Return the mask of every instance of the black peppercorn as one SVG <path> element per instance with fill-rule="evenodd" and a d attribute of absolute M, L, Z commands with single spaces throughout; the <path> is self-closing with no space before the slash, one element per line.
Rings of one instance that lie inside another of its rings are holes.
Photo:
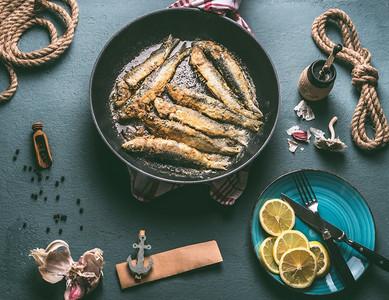
<path fill-rule="evenodd" d="M 62 234 L 62 229 L 60 227 L 59 232 L 59 234 Z"/>
<path fill-rule="evenodd" d="M 34 198 L 34 194 L 32 192 L 31 196 L 32 200 Z"/>
<path fill-rule="evenodd" d="M 46 229 L 46 233 L 48 233 L 50 231 L 50 227 L 47 227 Z"/>
<path fill-rule="evenodd" d="M 46 174 L 46 180 L 49 179 L 49 174 Z"/>
<path fill-rule="evenodd" d="M 60 186 L 59 185 L 59 181 L 56 181 L 55 184 L 56 187 Z"/>
<path fill-rule="evenodd" d="M 80 231 L 82 231 L 83 230 L 83 226 L 81 225 L 80 227 Z"/>
<path fill-rule="evenodd" d="M 59 200 L 60 199 L 60 195 L 58 193 L 56 196 L 56 200 Z"/>
<path fill-rule="evenodd" d="M 83 208 L 80 208 L 79 211 L 80 214 L 82 214 L 84 210 Z"/>
<path fill-rule="evenodd" d="M 31 171 L 32 170 L 32 166 L 29 166 L 28 169 L 28 171 Z"/>
<path fill-rule="evenodd" d="M 40 196 L 43 192 L 43 189 L 40 189 L 39 194 Z"/>
<path fill-rule="evenodd" d="M 58 223 L 59 222 L 59 218 L 55 218 L 55 223 Z"/>
<path fill-rule="evenodd" d="M 47 198 L 49 197 L 45 196 L 44 199 L 44 201 L 47 201 Z"/>
<path fill-rule="evenodd" d="M 35 178 L 33 177 L 31 177 L 31 182 L 34 182 Z"/>
<path fill-rule="evenodd" d="M 13 157 L 14 162 L 15 160 L 16 162 L 17 157 L 15 154 Z"/>
<path fill-rule="evenodd" d="M 61 176 L 61 181 L 62 183 L 65 179 L 65 177 L 63 176 Z"/>
<path fill-rule="evenodd" d="M 76 202 L 78 205 L 80 204 L 81 200 L 78 198 Z"/>
<path fill-rule="evenodd" d="M 23 228 L 26 228 L 27 224 L 27 222 L 24 222 L 23 224 Z"/>
<path fill-rule="evenodd" d="M 27 170 L 27 166 L 25 165 L 24 164 L 23 171 L 26 171 Z"/>
<path fill-rule="evenodd" d="M 19 149 L 16 149 L 15 154 L 18 155 L 20 151 Z"/>

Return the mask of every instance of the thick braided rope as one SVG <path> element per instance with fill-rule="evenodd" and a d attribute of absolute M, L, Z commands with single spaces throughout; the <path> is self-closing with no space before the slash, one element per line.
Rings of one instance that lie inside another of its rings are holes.
<path fill-rule="evenodd" d="M 0 102 L 10 100 L 16 92 L 18 84 L 17 77 L 13 67 L 18 66 L 26 67 L 37 66 L 47 63 L 55 59 L 63 53 L 69 46 L 73 39 L 74 33 L 78 20 L 79 13 L 77 4 L 75 0 L 61 0 L 70 7 L 71 15 L 62 7 L 54 3 L 44 0 L 0 0 L 0 61 L 5 67 L 9 74 L 10 80 L 10 84 L 8 88 L 4 93 L 0 94 Z M 25 31 L 32 27 L 37 25 L 46 28 L 50 36 L 50 44 L 43 48 L 33 52 L 27 53 L 21 52 L 18 47 L 18 42 Z M 55 27 L 51 22 L 45 19 L 37 17 L 37 13 L 45 9 L 57 12 L 65 22 L 66 30 L 63 35 L 59 38 Z"/>
<path fill-rule="evenodd" d="M 360 92 L 360 98 L 354 113 L 351 124 L 351 132 L 354 142 L 361 148 L 367 150 L 372 150 L 384 146 L 389 140 L 389 126 L 384 114 L 377 95 L 376 89 L 378 82 L 378 71 L 370 65 L 371 55 L 367 49 L 360 47 L 360 42 L 354 25 L 346 13 L 338 9 L 330 9 L 320 16 L 316 18 L 312 26 L 312 36 L 316 43 L 324 52 L 329 53 L 333 50 L 335 44 L 330 40 L 326 34 L 326 23 L 331 20 L 337 22 L 340 28 L 345 46 L 336 56 L 354 66 L 352 73 L 352 83 Z M 366 123 L 368 116 L 371 120 L 375 129 L 374 139 L 370 139 L 366 133 Z"/>

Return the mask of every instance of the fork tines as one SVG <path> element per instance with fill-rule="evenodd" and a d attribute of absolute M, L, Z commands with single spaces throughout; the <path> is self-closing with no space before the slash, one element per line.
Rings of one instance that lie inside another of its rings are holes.
<path fill-rule="evenodd" d="M 305 205 L 308 205 L 313 202 L 317 202 L 317 199 L 315 194 L 312 188 L 304 171 L 305 170 L 301 170 L 294 173 L 292 175 L 299 194 L 301 198 Z"/>

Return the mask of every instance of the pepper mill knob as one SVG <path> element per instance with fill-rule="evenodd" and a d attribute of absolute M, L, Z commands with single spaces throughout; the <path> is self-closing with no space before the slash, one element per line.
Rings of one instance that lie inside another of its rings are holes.
<path fill-rule="evenodd" d="M 40 130 L 42 130 L 43 126 L 42 123 L 38 122 L 37 122 L 32 125 L 32 129 L 35 131 Z"/>

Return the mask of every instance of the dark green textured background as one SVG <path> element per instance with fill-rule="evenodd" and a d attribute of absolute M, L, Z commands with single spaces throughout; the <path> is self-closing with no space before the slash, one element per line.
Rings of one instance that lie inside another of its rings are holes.
<path fill-rule="evenodd" d="M 53 64 L 41 68 L 17 69 L 20 86 L 13 100 L 0 106 L 0 243 L 0 299 L 63 299 L 64 282 L 52 285 L 42 280 L 32 258 L 28 256 L 29 250 L 37 247 L 44 248 L 54 239 L 63 239 L 70 244 L 73 258 L 77 259 L 84 251 L 97 247 L 103 250 L 106 263 L 103 280 L 98 287 L 87 299 L 181 299 L 185 298 L 214 299 L 261 299 L 308 298 L 279 286 L 262 270 L 251 248 L 249 226 L 252 209 L 260 192 L 273 180 L 284 173 L 299 168 L 318 168 L 337 173 L 356 186 L 368 202 L 376 222 L 376 250 L 389 258 L 389 186 L 389 148 L 369 153 L 361 151 L 353 144 L 350 134 L 350 121 L 359 96 L 351 84 L 350 67 L 336 62 L 338 77 L 329 98 L 313 105 L 317 119 L 306 124 L 296 117 L 293 108 L 301 98 L 297 91 L 297 80 L 302 70 L 313 61 L 326 57 L 317 48 L 310 35 L 312 21 L 330 7 L 343 9 L 355 23 L 363 47 L 369 49 L 372 55 L 372 63 L 378 70 L 380 75 L 378 93 L 384 110 L 389 116 L 389 62 L 388 58 L 389 38 L 389 4 L 386 0 L 376 1 L 331 1 L 285 0 L 265 1 L 243 0 L 240 11 L 259 41 L 271 56 L 278 72 L 282 93 L 282 103 L 279 121 L 271 141 L 252 166 L 247 187 L 241 198 L 231 207 L 223 207 L 210 198 L 207 186 L 188 186 L 167 194 L 148 204 L 138 202 L 130 195 L 129 186 L 130 179 L 125 167 L 108 149 L 97 133 L 90 114 L 88 88 L 91 71 L 96 58 L 104 44 L 118 29 L 138 16 L 167 6 L 172 2 L 153 0 L 143 1 L 115 0 L 111 1 L 79 0 L 80 17 L 74 40 L 69 50 Z M 148 239 L 155 253 L 194 243 L 216 239 L 225 262 L 218 265 L 121 291 L 114 266 L 133 252 L 131 246 L 141 228 L 147 229 Z M 311 144 L 293 154 L 288 151 L 285 130 L 296 124 L 301 124 L 304 129 L 312 126 L 324 129 L 330 118 L 335 115 L 340 118 L 336 126 L 337 135 L 349 146 L 342 154 L 328 154 L 319 151 Z M 49 180 L 30 182 L 31 174 L 21 169 L 34 163 L 31 140 L 31 124 L 37 121 L 43 122 L 55 162 L 49 172 Z M 359 281 L 355 296 L 342 293 L 328 298 L 389 299 L 389 275 L 375 266 L 371 266 Z M 48 39 L 43 30 L 35 29 L 25 35 L 20 44 L 22 50 L 31 51 L 44 46 Z M 55 224 L 53 218 L 56 213 L 67 214 L 67 221 Z M 0 89 L 4 90 L 8 83 L 6 74 L 0 70 Z M 36 201 L 30 198 L 31 193 L 37 193 L 41 185 L 45 192 Z M 66 180 L 56 188 L 53 183 L 63 175 Z M 339 34 L 334 30 L 329 34 L 332 39 L 339 41 Z M 84 213 L 80 214 L 76 201 L 80 197 Z M 12 158 L 17 147 L 21 150 L 15 163 Z M 44 232 L 47 226 L 51 227 L 50 233 Z M 59 227 L 63 229 L 62 235 L 57 234 Z M 79 225 L 84 225 L 84 231 L 79 231 Z M 45 195 L 49 196 L 47 202 L 42 201 Z M 60 193 L 59 202 L 54 199 Z M 24 221 L 29 225 L 22 229 Z"/>

